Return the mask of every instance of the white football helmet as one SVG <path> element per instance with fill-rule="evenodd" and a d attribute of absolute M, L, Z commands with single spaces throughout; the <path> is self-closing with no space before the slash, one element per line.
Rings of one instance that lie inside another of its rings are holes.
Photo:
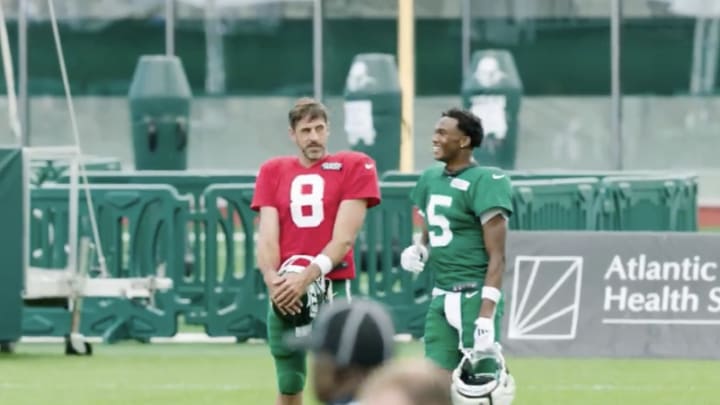
<path fill-rule="evenodd" d="M 500 347 L 497 343 L 492 351 L 485 353 L 479 353 L 472 350 L 464 351 L 462 360 L 452 374 L 451 392 L 453 405 L 511 405 L 515 395 L 515 380 L 507 371 L 504 358 L 501 353 Z M 495 372 L 478 371 L 480 363 L 486 370 L 493 362 L 497 366 Z"/>
<path fill-rule="evenodd" d="M 272 306 L 277 316 L 296 327 L 308 325 L 314 320 L 318 313 L 322 304 L 326 301 L 324 277 L 321 277 L 313 281 L 307 288 L 306 292 L 301 298 L 302 307 L 300 314 L 290 314 L 284 315 L 278 310 L 274 304 Z M 288 273 L 299 273 L 305 270 L 310 264 L 314 258 L 306 255 L 294 255 L 283 262 L 278 271 L 278 275 L 282 276 Z"/>

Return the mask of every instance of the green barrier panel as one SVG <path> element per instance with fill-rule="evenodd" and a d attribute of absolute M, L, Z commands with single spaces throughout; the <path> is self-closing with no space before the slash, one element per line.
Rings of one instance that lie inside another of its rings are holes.
<path fill-rule="evenodd" d="M 175 285 L 177 293 L 185 299 L 190 301 L 193 313 L 187 315 L 187 322 L 194 323 L 199 319 L 195 314 L 203 310 L 205 291 L 200 236 L 203 232 L 202 218 L 197 213 L 201 212 L 205 204 L 203 200 L 203 193 L 210 186 L 216 184 L 253 184 L 256 178 L 256 171 L 185 171 L 181 172 L 144 170 L 144 171 L 96 172 L 87 172 L 88 180 L 91 184 L 166 184 L 172 186 L 181 194 L 188 194 L 192 196 L 191 212 L 184 221 L 175 227 L 178 231 L 176 248 L 178 252 L 185 252 L 184 259 L 184 276 L 180 282 Z M 70 180 L 65 176 L 58 180 L 65 183 Z"/>
<path fill-rule="evenodd" d="M 92 187 L 110 273 L 121 276 L 147 274 L 162 266 L 170 274 L 178 287 L 172 294 L 161 295 L 155 305 L 165 314 L 149 316 L 146 308 L 136 301 L 114 300 L 88 300 L 83 313 L 83 332 L 89 335 L 102 334 L 109 340 L 132 337 L 141 339 L 172 334 L 175 330 L 175 314 L 183 312 L 188 322 L 204 325 L 207 333 L 214 336 L 236 336 L 239 340 L 265 336 L 265 319 L 268 303 L 264 284 L 254 262 L 254 230 L 255 212 L 249 209 L 254 184 L 218 184 L 203 188 L 198 177 L 187 179 L 170 175 L 169 179 L 187 190 L 205 190 L 200 196 L 181 198 L 170 185 L 96 185 Z M 658 230 L 696 230 L 697 179 L 690 175 L 670 177 L 607 177 L 601 182 L 596 178 L 571 178 L 551 180 L 513 181 L 515 215 L 511 219 L 512 229 L 603 229 L 638 230 L 651 225 Z M 370 211 L 355 247 L 358 277 L 352 285 L 355 290 L 384 302 L 391 310 L 399 332 L 421 337 L 432 281 L 430 273 L 413 275 L 399 268 L 399 252 L 410 243 L 413 231 L 412 208 L 409 197 L 414 181 L 401 181 L 418 175 L 388 172 L 381 184 L 383 202 Z M 33 191 L 31 226 L 33 244 L 32 263 L 44 267 L 62 267 L 65 262 L 64 247 L 67 234 L 67 187 L 48 185 Z M 23 329 L 27 334 L 65 335 L 69 324 L 68 311 L 62 308 L 33 307 L 28 305 L 23 316 Z M 198 267 L 189 277 L 183 262 L 186 226 L 192 222 L 198 229 L 191 234 L 197 251 Z M 151 176 L 115 176 L 128 182 L 159 181 Z M 90 235 L 82 198 L 80 235 Z M 103 173 L 101 183 L 114 175 Z M 203 178 L 209 184 L 217 179 Z"/>
<path fill-rule="evenodd" d="M 573 178 L 586 177 L 592 177 L 600 179 L 607 177 L 624 177 L 629 176 L 636 177 L 640 177 L 672 175 L 676 175 L 678 173 L 673 173 L 658 171 L 618 171 L 596 170 L 513 170 L 507 172 L 513 180 L 547 180 Z"/>
<path fill-rule="evenodd" d="M 598 196 L 599 191 L 597 178 L 579 178 L 573 179 L 522 181 L 513 181 L 513 208 L 515 212 L 510 219 L 510 228 L 522 230 L 592 230 L 596 229 Z"/>
<path fill-rule="evenodd" d="M 608 201 L 603 206 L 600 218 L 600 229 L 623 231 L 697 231 L 697 184 L 694 176 L 678 176 L 676 177 L 610 177 L 603 179 L 601 186 L 605 188 Z"/>
<path fill-rule="evenodd" d="M 67 160 L 33 160 L 31 164 L 32 177 L 30 181 L 34 185 L 40 185 L 48 181 L 56 181 L 60 178 L 68 175 L 69 164 Z M 118 171 L 122 169 L 121 161 L 117 158 L 109 157 L 83 156 L 82 161 L 86 171 Z"/>
<path fill-rule="evenodd" d="M 658 171 L 577 171 L 555 170 L 514 170 L 508 172 L 512 178 L 514 186 L 525 185 L 525 199 L 532 193 L 526 189 L 533 184 L 544 189 L 545 200 L 542 204 L 553 204 L 553 193 L 563 194 L 569 190 L 561 189 L 554 190 L 554 186 L 547 183 L 531 183 L 538 181 L 574 180 L 583 181 L 587 178 L 601 180 L 605 178 L 674 179 L 680 191 L 677 197 L 667 202 L 674 204 L 672 210 L 674 217 L 672 227 L 658 223 L 653 225 L 656 230 L 677 230 L 692 231 L 697 230 L 697 177 L 692 174 L 681 174 Z M 516 214 L 511 218 L 510 224 L 513 229 L 594 229 L 586 227 L 593 223 L 597 229 L 621 230 L 625 228 L 620 223 L 616 198 L 603 187 L 597 184 L 597 195 L 591 204 L 595 204 L 594 222 L 581 220 L 580 213 L 573 214 L 573 218 L 550 213 L 535 215 L 528 217 L 519 193 L 515 191 Z M 417 181 L 421 173 L 404 173 L 397 171 L 389 171 L 381 177 L 382 181 L 388 182 Z M 578 207 L 585 213 L 588 208 L 577 201 Z M 565 197 L 561 196 L 557 204 L 567 204 Z"/>
<path fill-rule="evenodd" d="M 506 173 L 514 180 L 548 180 L 574 178 L 587 178 L 592 177 L 600 179 L 607 177 L 622 177 L 626 176 L 637 177 L 678 176 L 678 172 L 650 171 L 644 171 L 640 170 L 630 171 L 585 170 L 572 170 L 544 169 L 542 170 L 506 170 Z M 381 174 L 380 179 L 387 182 L 396 181 L 417 181 L 421 175 L 421 171 L 407 173 L 400 171 L 394 170 Z"/>
<path fill-rule="evenodd" d="M 480 148 L 475 148 L 474 155 L 483 166 L 496 166 L 505 169 L 513 169 L 515 165 L 518 133 L 518 121 L 521 99 L 523 91 L 521 79 L 517 71 L 515 63 L 511 53 L 505 50 L 481 50 L 473 53 L 469 71 L 462 84 L 462 94 L 463 106 L 471 110 L 482 120 L 485 137 Z"/>
<path fill-rule="evenodd" d="M 678 179 L 680 190 L 678 201 L 679 207 L 677 213 L 677 221 L 678 231 L 698 231 L 699 227 L 698 218 L 698 178 L 694 175 L 688 175 Z"/>
<path fill-rule="evenodd" d="M 21 333 L 23 274 L 24 270 L 23 249 L 24 224 L 23 219 L 23 161 L 22 150 L 18 148 L 0 148 L 0 193 L 2 197 L 0 201 L 0 221 L 3 230 L 0 234 L 0 289 L 0 349 L 9 350 L 11 343 L 19 340 Z"/>
<path fill-rule="evenodd" d="M 92 185 L 91 192 L 108 273 L 112 277 L 139 277 L 156 274 L 169 276 L 175 284 L 182 281 L 182 252 L 176 251 L 177 225 L 189 211 L 190 199 L 179 196 L 172 187 L 165 185 Z M 102 335 L 108 342 L 130 337 L 145 340 L 153 336 L 173 336 L 177 330 L 177 313 L 182 309 L 183 301 L 172 291 L 156 294 L 152 301 L 140 299 L 88 298 L 84 300 L 81 322 L 82 333 L 91 336 Z M 67 185 L 48 185 L 31 191 L 31 201 L 33 230 L 45 230 L 34 238 L 39 247 L 31 252 L 31 262 L 33 266 L 47 268 L 63 268 L 68 261 L 64 251 L 68 236 L 68 201 L 69 191 Z M 24 330 L 24 334 L 63 335 L 66 331 L 66 324 L 56 324 L 56 329 L 48 330 L 62 315 L 60 310 L 43 308 L 41 303 L 33 302 L 27 307 L 25 324 L 30 330 Z M 92 236 L 85 197 L 82 192 L 79 202 L 79 237 Z M 100 276 L 96 256 L 92 262 L 93 276 Z"/>
<path fill-rule="evenodd" d="M 416 337 L 423 336 L 425 315 L 430 301 L 432 280 L 428 271 L 415 275 L 401 269 L 399 261 L 399 254 L 404 248 L 412 243 L 413 227 L 412 219 L 413 209 L 409 196 L 414 183 L 381 183 L 382 203 L 368 211 L 364 227 L 356 243 L 355 258 L 359 268 L 358 274 L 365 273 L 356 279 L 361 293 L 386 304 L 392 315 L 398 333 L 409 333 Z"/>
<path fill-rule="evenodd" d="M 206 331 L 210 336 L 234 336 L 241 340 L 253 337 L 266 337 L 266 316 L 268 305 L 267 295 L 263 279 L 255 264 L 254 225 L 256 214 L 250 207 L 255 185 L 215 185 L 207 189 L 203 196 L 206 202 L 205 267 L 206 315 L 194 323 L 205 323 Z"/>
<path fill-rule="evenodd" d="M 56 336 L 60 337 L 69 335 L 71 327 L 71 313 L 67 308 L 67 300 L 44 300 L 42 301 L 33 301 L 25 304 L 22 319 L 22 334 L 26 336 Z"/>
<path fill-rule="evenodd" d="M 398 79 L 398 72 L 394 55 L 373 53 L 355 55 L 347 77 L 344 93 L 344 129 L 352 149 L 366 153 L 374 159 L 379 173 L 399 169 L 401 118 L 401 94 Z"/>
<path fill-rule="evenodd" d="M 145 55 L 140 58 L 128 93 L 135 165 L 137 170 L 185 170 L 187 165 L 190 107 L 192 94 L 180 59 L 174 56 L 158 55 Z"/>
<path fill-rule="evenodd" d="M 420 177 L 421 173 L 419 172 L 406 173 L 401 171 L 392 170 L 384 173 L 380 175 L 380 181 L 388 183 L 391 182 L 410 182 L 414 183 L 418 181 Z"/>
<path fill-rule="evenodd" d="M 104 171 L 93 171 L 87 170 L 88 181 L 92 184 L 165 184 L 173 186 L 180 194 L 192 194 L 194 204 L 199 207 L 203 192 L 211 185 L 220 184 L 245 184 L 254 183 L 257 171 L 184 171 L 180 172 L 157 170 L 129 171 L 108 172 Z M 58 182 L 65 183 L 70 182 L 67 175 L 59 177 Z"/>

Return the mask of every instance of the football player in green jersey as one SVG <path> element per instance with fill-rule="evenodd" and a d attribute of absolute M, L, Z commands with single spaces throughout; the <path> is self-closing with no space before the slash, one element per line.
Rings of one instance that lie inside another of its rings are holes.
<path fill-rule="evenodd" d="M 434 275 L 434 286 L 425 326 L 425 355 L 449 373 L 463 364 L 466 357 L 474 353 L 493 353 L 501 359 L 498 342 L 503 306 L 501 287 L 505 261 L 505 243 L 508 218 L 512 214 L 511 185 L 508 176 L 498 169 L 479 166 L 472 157 L 473 149 L 482 145 L 483 131 L 480 119 L 469 111 L 458 109 L 451 109 L 442 113 L 432 138 L 433 158 L 445 164 L 431 167 L 423 172 L 410 196 L 424 218 L 421 241 L 405 249 L 401 256 L 401 266 L 407 270 L 416 273 L 427 269 Z M 469 400 L 463 403 L 496 403 L 509 404 L 514 396 L 514 383 L 503 367 L 494 368 L 486 363 L 487 375 L 497 377 L 490 387 L 500 386 L 506 389 L 465 393 Z M 458 397 L 457 386 L 470 387 L 455 378 L 469 373 L 453 373 L 453 396 Z M 473 381 L 477 385 L 486 385 L 487 381 Z M 497 370 L 503 370 L 503 375 L 493 374 Z"/>

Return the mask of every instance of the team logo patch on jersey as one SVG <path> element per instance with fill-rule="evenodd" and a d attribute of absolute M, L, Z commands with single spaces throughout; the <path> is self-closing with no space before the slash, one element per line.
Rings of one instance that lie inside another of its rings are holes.
<path fill-rule="evenodd" d="M 463 179 L 457 178 L 453 178 L 450 183 L 451 187 L 458 189 L 462 191 L 466 191 L 469 189 L 470 183 L 467 181 Z"/>
<path fill-rule="evenodd" d="M 338 162 L 326 162 L 321 165 L 322 170 L 325 170 L 338 171 L 342 169 L 342 163 Z"/>

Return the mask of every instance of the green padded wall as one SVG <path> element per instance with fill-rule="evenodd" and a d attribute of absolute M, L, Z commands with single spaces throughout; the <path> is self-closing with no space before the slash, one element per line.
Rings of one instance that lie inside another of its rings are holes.
<path fill-rule="evenodd" d="M 0 223 L 2 227 L 0 234 L 0 342 L 13 342 L 19 340 L 21 335 L 22 301 L 21 295 L 23 282 L 23 238 L 24 233 L 23 218 L 23 186 L 22 151 L 18 148 L 0 148 L 0 211 Z"/>

